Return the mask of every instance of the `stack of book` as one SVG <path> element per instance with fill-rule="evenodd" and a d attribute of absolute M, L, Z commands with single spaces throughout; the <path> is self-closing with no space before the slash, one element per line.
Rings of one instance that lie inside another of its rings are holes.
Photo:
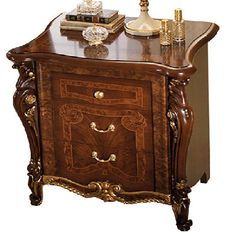
<path fill-rule="evenodd" d="M 107 29 L 109 33 L 114 33 L 124 26 L 124 24 L 125 16 L 118 13 L 118 11 L 114 10 L 103 9 L 101 12 L 96 15 L 88 15 L 78 14 L 78 13 L 77 9 L 74 9 L 74 10 L 66 14 L 64 19 L 60 22 L 60 28 L 64 30 L 74 30 L 81 31 L 90 26 L 93 26 L 95 23 L 97 26 L 101 26 Z"/>

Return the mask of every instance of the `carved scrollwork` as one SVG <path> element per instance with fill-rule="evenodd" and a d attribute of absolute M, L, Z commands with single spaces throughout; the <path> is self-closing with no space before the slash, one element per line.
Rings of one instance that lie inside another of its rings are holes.
<path fill-rule="evenodd" d="M 142 191 L 136 192 L 125 192 L 121 185 L 109 183 L 108 181 L 104 182 L 92 182 L 87 185 L 83 185 L 61 177 L 51 176 L 43 176 L 43 183 L 46 184 L 58 186 L 62 187 L 70 191 L 87 198 L 96 197 L 104 201 L 109 202 L 118 201 L 127 204 L 131 204 L 153 202 L 158 202 L 167 204 L 171 204 L 171 197 L 169 194 L 165 194 L 157 192 Z"/>
<path fill-rule="evenodd" d="M 109 202 L 118 201 L 122 199 L 117 196 L 118 193 L 123 191 L 120 185 L 115 185 L 108 182 L 91 182 L 88 186 L 88 188 L 94 191 L 93 196 L 96 197 L 97 197 L 106 202 Z"/>
<path fill-rule="evenodd" d="M 172 199 L 173 201 L 172 208 L 174 212 L 176 219 L 178 229 L 179 229 L 182 231 L 188 231 L 192 225 L 192 220 L 189 220 L 188 218 L 189 210 L 190 200 L 188 197 L 188 193 L 192 192 L 191 191 L 191 190 L 187 185 L 185 180 L 181 180 L 181 181 L 176 183 L 176 188 L 175 186 L 174 194 Z"/>
<path fill-rule="evenodd" d="M 174 113 L 173 113 L 170 111 L 168 111 L 167 116 L 169 119 L 170 126 L 172 130 L 173 136 L 173 144 L 176 144 L 178 136 L 178 129 L 176 123 L 176 119 Z"/>
<path fill-rule="evenodd" d="M 33 128 L 36 136 L 38 136 L 38 132 L 37 127 L 35 123 L 35 115 L 36 107 L 34 106 L 30 108 L 26 111 L 25 116 L 27 121 L 29 125 L 29 126 Z"/>
<path fill-rule="evenodd" d="M 37 104 L 36 85 L 36 78 L 34 70 L 34 65 L 32 61 L 26 61 L 22 63 L 14 64 L 13 68 L 17 68 L 19 72 L 20 76 L 16 85 L 16 91 L 14 95 L 14 105 L 15 109 L 19 116 L 25 128 L 29 142 L 30 146 L 31 154 L 31 159 L 27 169 L 28 169 L 29 182 L 29 186 L 32 192 L 30 196 L 31 202 L 34 205 L 39 205 L 42 200 L 42 169 L 40 155 L 40 145 L 39 138 L 38 119 Z"/>
<path fill-rule="evenodd" d="M 172 189 L 173 193 L 172 202 L 173 200 L 172 207 L 176 218 L 177 226 L 181 231 L 185 231 L 189 230 L 192 224 L 192 221 L 188 219 L 190 200 L 188 197 L 188 193 L 192 190 L 187 186 L 186 175 L 186 167 L 188 146 L 192 132 L 193 122 L 193 113 L 192 108 L 188 105 L 185 90 L 185 86 L 189 83 L 189 78 L 187 78 L 182 80 L 170 79 L 169 84 L 169 110 L 167 114 L 169 121 L 172 134 L 171 137 L 171 152 L 173 173 L 172 184 Z"/>
<path fill-rule="evenodd" d="M 189 78 L 185 79 L 181 80 L 174 79 L 170 79 L 169 84 L 169 110 L 167 114 L 169 120 L 172 133 L 172 157 L 174 170 L 174 174 L 176 181 L 181 180 L 186 180 L 186 164 L 188 147 L 192 132 L 193 122 L 193 113 L 192 109 L 188 104 L 185 91 L 185 86 L 189 83 Z"/>

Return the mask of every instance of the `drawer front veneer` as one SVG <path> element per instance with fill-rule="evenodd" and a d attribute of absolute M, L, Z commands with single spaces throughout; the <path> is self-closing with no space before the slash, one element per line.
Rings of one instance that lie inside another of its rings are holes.
<path fill-rule="evenodd" d="M 108 180 L 113 183 L 120 183 L 126 191 L 152 190 L 168 194 L 171 188 L 170 183 L 169 154 L 168 150 L 169 144 L 168 136 L 167 101 L 166 97 L 167 91 L 165 77 L 149 74 L 135 73 L 130 70 L 109 67 L 109 72 L 104 75 L 104 68 L 86 67 L 78 67 L 70 65 L 50 64 L 43 63 L 38 65 L 40 73 L 39 87 L 40 115 L 42 142 L 42 150 L 44 170 L 45 175 L 54 176 L 61 176 L 86 185 L 92 180 Z M 102 160 L 108 160 L 113 153 L 116 157 L 116 161 L 100 162 L 91 156 L 93 152 L 97 152 L 97 157 Z M 104 92 L 104 97 L 98 98 L 93 94 L 97 91 Z M 115 131 L 111 132 L 108 127 L 115 125 Z"/>

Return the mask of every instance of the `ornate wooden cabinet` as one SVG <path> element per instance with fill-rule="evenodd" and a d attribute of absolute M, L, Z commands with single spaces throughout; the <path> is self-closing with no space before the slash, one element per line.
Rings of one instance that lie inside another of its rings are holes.
<path fill-rule="evenodd" d="M 46 29 L 41 35 L 29 43 L 8 52 L 7 57 L 14 62 L 14 68 L 18 68 L 20 76 L 16 86 L 17 90 L 14 96 L 14 106 L 26 130 L 30 144 L 31 158 L 28 168 L 29 186 L 32 192 L 30 198 L 32 205 L 39 205 L 42 201 L 42 188 L 44 184 L 58 185 L 85 197 L 97 197 L 105 201 L 119 201 L 124 203 L 159 202 L 172 205 L 176 217 L 177 225 L 180 230 L 188 230 L 193 222 L 188 217 L 190 188 L 200 180 L 205 183 L 209 178 L 208 96 L 207 43 L 218 31 L 218 25 L 204 22 L 186 22 L 186 43 L 160 48 L 159 37 L 142 38 L 129 36 L 122 30 L 109 37 L 102 46 L 90 47 L 79 32 L 60 31 L 59 22 L 64 16 L 60 14 Z"/>

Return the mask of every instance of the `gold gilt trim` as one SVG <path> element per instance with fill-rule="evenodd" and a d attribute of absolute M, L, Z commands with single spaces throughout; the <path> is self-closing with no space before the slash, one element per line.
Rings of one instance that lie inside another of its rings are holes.
<path fill-rule="evenodd" d="M 29 125 L 30 126 L 32 127 L 34 131 L 36 136 L 38 136 L 37 128 L 36 127 L 35 118 L 36 106 L 33 106 L 27 110 L 24 115 L 25 115 L 27 121 Z"/>
<path fill-rule="evenodd" d="M 59 186 L 64 188 L 70 191 L 86 198 L 96 197 L 106 202 L 110 202 L 117 201 L 127 204 L 145 203 L 150 202 L 155 202 L 167 204 L 171 204 L 171 195 L 162 193 L 149 191 L 127 192 L 123 190 L 121 185 L 118 185 L 107 182 L 92 182 L 87 185 L 83 185 L 72 181 L 62 177 L 50 176 L 43 176 L 43 184 Z"/>
<path fill-rule="evenodd" d="M 25 99 L 25 102 L 29 105 L 33 105 L 36 101 L 36 96 L 31 94 L 32 95 L 28 95 Z"/>

